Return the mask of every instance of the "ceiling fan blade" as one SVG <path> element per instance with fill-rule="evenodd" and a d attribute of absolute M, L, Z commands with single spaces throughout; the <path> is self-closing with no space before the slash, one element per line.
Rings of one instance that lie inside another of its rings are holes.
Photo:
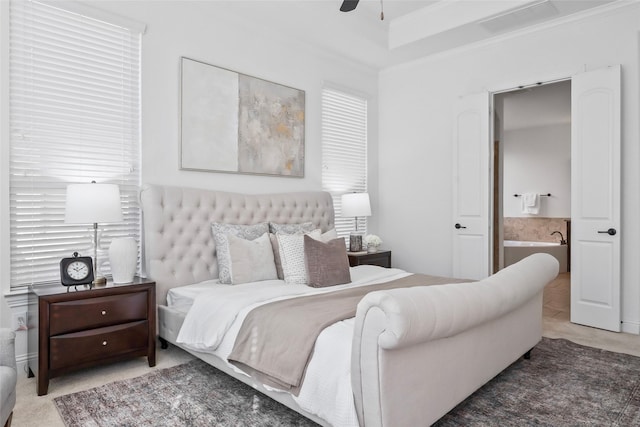
<path fill-rule="evenodd" d="M 340 8 L 340 11 L 345 12 L 353 11 L 356 7 L 359 1 L 360 0 L 344 0 Z"/>

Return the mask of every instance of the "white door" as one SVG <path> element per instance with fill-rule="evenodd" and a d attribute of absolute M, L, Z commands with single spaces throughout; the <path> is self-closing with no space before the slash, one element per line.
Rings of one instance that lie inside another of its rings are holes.
<path fill-rule="evenodd" d="M 489 220 L 489 161 L 489 93 L 482 93 L 461 98 L 457 103 L 454 114 L 453 167 L 453 220 L 451 224 L 453 235 L 453 277 L 473 279 L 481 279 L 489 276 L 489 237 L 490 233 Z"/>
<path fill-rule="evenodd" d="M 620 227 L 620 112 L 621 108 L 620 93 L 620 65 L 576 75 L 572 79 L 572 137 L 571 190 L 572 194 L 571 213 L 571 322 L 614 331 L 620 331 L 620 235 L 622 231 Z"/>

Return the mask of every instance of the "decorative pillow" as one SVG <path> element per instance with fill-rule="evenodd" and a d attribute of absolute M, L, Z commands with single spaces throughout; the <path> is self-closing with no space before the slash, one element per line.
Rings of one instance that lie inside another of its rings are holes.
<path fill-rule="evenodd" d="M 308 285 L 312 287 L 325 287 L 343 284 L 351 282 L 348 257 L 344 238 L 336 238 L 326 243 L 312 239 L 308 236 L 304 236 L 304 244 L 305 258 L 308 275 Z"/>
<path fill-rule="evenodd" d="M 315 230 L 305 235 L 301 234 L 285 235 L 287 234 L 277 234 L 280 258 L 281 258 L 283 274 L 285 282 L 289 284 L 307 284 L 308 279 L 305 262 L 304 247 L 304 237 L 309 236 L 315 239 L 320 239 L 321 234 L 320 230 Z"/>
<path fill-rule="evenodd" d="M 270 223 L 270 233 L 274 233 L 274 230 L 278 230 L 281 226 L 283 231 L 277 231 L 280 234 L 301 234 L 307 232 L 313 231 L 313 224 L 309 221 L 308 223 L 298 224 L 278 224 Z M 282 268 L 282 264 L 280 255 L 279 246 L 276 234 L 270 234 L 270 237 L 273 249 L 278 279 L 284 279 L 284 274 Z M 335 229 L 331 229 L 321 235 L 321 240 L 325 242 L 338 237 Z M 295 230 L 297 226 L 299 230 L 292 233 L 288 231 Z M 306 230 L 310 226 L 311 230 Z"/>
<path fill-rule="evenodd" d="M 321 241 L 325 242 L 326 243 L 337 238 L 338 238 L 337 233 L 335 228 L 330 230 L 329 230 L 321 235 Z"/>
<path fill-rule="evenodd" d="M 282 263 L 280 255 L 279 243 L 278 242 L 277 235 L 270 233 L 269 235 L 272 247 L 276 269 L 278 279 L 284 279 L 284 275 L 282 267 Z"/>
<path fill-rule="evenodd" d="M 231 234 L 227 235 L 231 267 L 230 271 L 231 275 L 231 283 L 235 285 L 243 283 L 277 279 L 277 275 L 272 248 L 268 233 L 264 233 L 263 235 L 253 240 L 248 240 L 237 237 Z"/>
<path fill-rule="evenodd" d="M 285 224 L 271 223 L 270 221 L 269 226 L 269 232 L 275 234 L 294 234 L 305 233 L 310 232 L 316 229 L 312 222 Z"/>
<path fill-rule="evenodd" d="M 229 249 L 227 235 L 230 234 L 248 240 L 253 240 L 268 232 L 268 223 L 265 222 L 252 225 L 242 225 L 219 223 L 212 223 L 212 230 L 216 248 L 216 252 L 218 264 L 220 283 L 231 284 L 230 263 Z"/>

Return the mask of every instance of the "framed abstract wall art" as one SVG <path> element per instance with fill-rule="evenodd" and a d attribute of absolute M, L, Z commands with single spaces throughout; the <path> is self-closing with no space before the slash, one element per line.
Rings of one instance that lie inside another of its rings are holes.
<path fill-rule="evenodd" d="M 181 57 L 181 138 L 180 169 L 188 170 L 299 177 L 304 177 L 305 149 L 305 91 L 285 86 L 187 58 Z"/>

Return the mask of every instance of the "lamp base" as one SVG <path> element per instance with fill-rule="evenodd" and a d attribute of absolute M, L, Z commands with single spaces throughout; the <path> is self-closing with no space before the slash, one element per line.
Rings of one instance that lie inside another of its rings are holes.
<path fill-rule="evenodd" d="M 357 233 L 351 233 L 349 237 L 349 251 L 352 252 L 358 252 L 363 251 L 363 235 L 360 233 L 355 232 Z"/>
<path fill-rule="evenodd" d="M 100 276 L 94 278 L 93 284 L 97 286 L 101 286 L 106 285 L 107 280 L 106 277 Z"/>

